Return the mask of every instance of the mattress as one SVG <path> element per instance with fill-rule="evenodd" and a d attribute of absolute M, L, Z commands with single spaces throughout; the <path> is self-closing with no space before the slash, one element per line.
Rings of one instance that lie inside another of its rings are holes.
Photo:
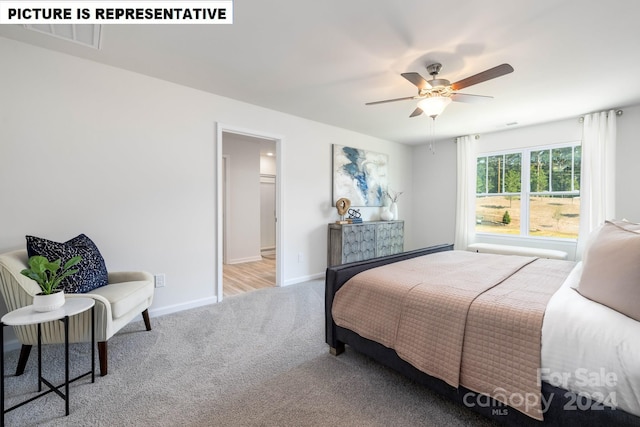
<path fill-rule="evenodd" d="M 582 264 L 578 262 L 562 286 L 550 299 L 544 317 L 542 331 L 541 364 L 541 379 L 551 384 L 574 392 L 579 395 L 574 401 L 570 400 L 564 410 L 586 409 L 585 405 L 593 406 L 593 409 L 602 409 L 602 406 L 616 407 L 640 417 L 640 322 L 582 296 L 576 291 L 582 272 Z M 588 397 L 596 403 L 589 403 L 580 396 Z"/>

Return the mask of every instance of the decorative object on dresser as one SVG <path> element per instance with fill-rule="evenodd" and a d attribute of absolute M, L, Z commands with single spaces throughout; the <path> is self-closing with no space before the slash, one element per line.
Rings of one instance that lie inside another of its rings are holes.
<path fill-rule="evenodd" d="M 388 188 L 385 192 L 385 196 L 390 200 L 390 204 L 388 208 L 389 214 L 385 214 L 386 218 L 384 219 L 393 220 L 397 220 L 398 218 L 397 203 L 399 196 L 403 194 L 403 192 L 395 192 Z"/>
<path fill-rule="evenodd" d="M 383 207 L 381 212 L 380 215 L 380 219 L 383 221 L 388 221 L 393 220 L 393 214 L 390 210 L 388 206 L 384 206 L 386 207 Z"/>
<path fill-rule="evenodd" d="M 335 223 L 340 224 L 348 223 L 345 219 L 344 217 L 350 207 L 351 203 L 349 199 L 345 198 L 340 198 L 340 199 L 336 201 L 335 205 L 338 213 L 340 215 L 340 219 Z"/>
<path fill-rule="evenodd" d="M 387 175 L 388 155 L 334 144 L 333 149 L 333 201 L 342 198 L 348 198 L 353 206 L 383 206 L 384 196 L 384 190 L 387 186 Z"/>
<path fill-rule="evenodd" d="M 348 212 L 349 217 L 348 218 L 348 223 L 351 224 L 359 224 L 363 222 L 363 220 L 361 216 L 360 210 L 356 209 L 349 209 Z"/>
<path fill-rule="evenodd" d="M 399 253 L 404 251 L 404 221 L 365 221 L 359 224 L 329 224 L 328 233 L 328 266 L 338 265 L 352 262 L 365 260 Z"/>

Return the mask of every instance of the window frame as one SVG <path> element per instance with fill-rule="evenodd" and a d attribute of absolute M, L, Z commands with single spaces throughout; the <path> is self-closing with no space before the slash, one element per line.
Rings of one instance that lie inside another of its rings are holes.
<path fill-rule="evenodd" d="M 480 152 L 476 154 L 476 165 L 479 158 L 486 158 L 485 177 L 485 191 L 488 187 L 489 157 L 514 154 L 521 154 L 521 173 L 520 192 L 482 193 L 477 193 L 477 171 L 474 198 L 490 196 L 520 196 L 520 231 L 518 235 L 476 231 L 477 235 L 499 237 L 505 236 L 532 239 L 555 240 L 566 242 L 577 241 L 577 235 L 575 238 L 534 236 L 529 235 L 530 223 L 530 202 L 531 196 L 544 196 L 548 195 L 559 196 L 566 195 L 580 197 L 580 189 L 575 190 L 575 147 L 581 147 L 582 141 L 573 141 L 535 146 L 486 152 Z M 571 181 L 572 191 L 552 191 L 552 173 L 549 174 L 549 190 L 537 192 L 532 192 L 530 188 L 531 184 L 530 165 L 532 152 L 549 150 L 549 167 L 551 172 L 553 160 L 551 150 L 572 147 L 571 168 L 572 177 Z"/>

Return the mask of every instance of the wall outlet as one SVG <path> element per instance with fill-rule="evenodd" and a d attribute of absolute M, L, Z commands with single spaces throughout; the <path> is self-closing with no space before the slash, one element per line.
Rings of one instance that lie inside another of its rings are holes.
<path fill-rule="evenodd" d="M 298 255 L 298 263 L 302 263 L 304 260 L 304 254 L 301 252 L 299 252 Z"/>
<path fill-rule="evenodd" d="M 154 276 L 155 288 L 160 288 L 165 287 L 166 281 L 165 274 L 157 274 L 155 275 Z"/>

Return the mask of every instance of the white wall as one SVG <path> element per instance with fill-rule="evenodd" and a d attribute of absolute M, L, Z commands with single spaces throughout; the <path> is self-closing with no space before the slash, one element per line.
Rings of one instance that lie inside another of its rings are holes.
<path fill-rule="evenodd" d="M 283 282 L 288 284 L 323 275 L 326 265 L 326 224 L 338 219 L 331 200 L 331 144 L 341 144 L 389 154 L 391 187 L 404 192 L 399 204 L 399 215 L 406 220 L 408 250 L 413 247 L 411 230 L 412 196 L 411 148 L 122 70 L 0 37 L 0 97 L 0 201 L 0 251 L 24 247 L 26 233 L 63 241 L 84 232 L 98 244 L 111 271 L 134 269 L 166 274 L 166 288 L 157 289 L 150 314 L 154 315 L 215 301 L 215 163 L 216 123 L 282 136 L 283 224 Z M 378 218 L 379 209 L 362 209 L 366 220 Z"/>
<path fill-rule="evenodd" d="M 640 105 L 623 108 L 624 114 L 617 118 L 617 156 L 616 179 L 617 188 L 616 195 L 616 216 L 640 223 L 640 187 L 638 184 L 638 174 L 640 159 Z"/>
<path fill-rule="evenodd" d="M 456 146 L 452 139 L 437 142 L 435 154 L 430 151 L 427 145 L 423 145 L 414 147 L 413 163 L 414 179 L 414 240 L 416 247 L 423 247 L 447 243 L 454 243 L 457 175 L 456 164 Z"/>
<path fill-rule="evenodd" d="M 413 167 L 416 192 L 413 215 L 415 219 L 414 225 L 416 229 L 414 243 L 418 246 L 427 246 L 442 243 L 453 243 L 455 231 L 456 190 L 456 150 L 454 140 L 445 140 L 436 142 L 436 155 L 431 154 L 426 145 L 414 147 Z M 640 205 L 635 175 L 637 168 L 637 161 L 640 157 L 640 146 L 637 135 L 640 130 L 640 106 L 623 108 L 624 113 L 617 121 L 618 136 L 616 177 L 617 181 L 617 196 L 616 209 L 618 218 L 626 218 L 632 221 L 640 222 Z M 475 142 L 478 153 L 498 151 L 510 148 L 519 148 L 582 140 L 582 125 L 577 118 L 492 133 L 482 134 Z M 547 247 L 567 251 L 572 259 L 575 253 L 575 242 L 534 238 L 526 240 L 526 245 L 537 247 Z M 522 238 L 510 236 L 497 236 L 477 235 L 476 241 L 495 243 L 524 244 Z"/>
<path fill-rule="evenodd" d="M 275 156 L 271 156 L 261 155 L 260 158 L 260 173 L 268 175 L 276 175 L 277 171 L 276 164 L 276 160 Z"/>

